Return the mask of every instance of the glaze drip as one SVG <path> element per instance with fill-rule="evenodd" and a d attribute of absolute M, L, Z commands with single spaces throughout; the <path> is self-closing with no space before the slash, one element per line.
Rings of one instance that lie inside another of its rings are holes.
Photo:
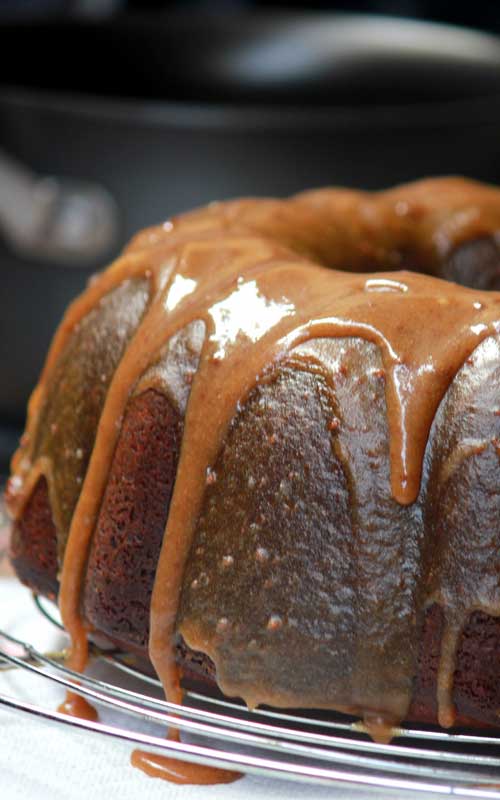
<path fill-rule="evenodd" d="M 458 371 L 482 343 L 499 334 L 500 297 L 497 293 L 467 289 L 438 279 L 447 257 L 462 243 L 500 231 L 500 192 L 457 179 L 442 179 L 375 194 L 336 190 L 313 192 L 285 202 L 250 200 L 216 204 L 140 234 L 109 270 L 101 275 L 69 310 L 53 344 L 39 385 L 30 403 L 27 437 L 14 461 L 14 474 L 10 488 L 10 508 L 18 516 L 40 474 L 51 477 L 51 456 L 37 448 L 37 431 L 50 403 L 49 385 L 71 343 L 75 330 L 95 306 L 126 281 L 148 280 L 149 302 L 111 375 L 86 475 L 72 517 L 62 571 L 60 602 L 63 621 L 73 640 L 72 667 L 82 670 L 86 657 L 86 631 L 79 606 L 90 544 L 128 401 L 173 337 L 193 323 L 204 323 L 205 338 L 187 402 L 179 464 L 151 601 L 150 655 L 170 701 L 182 701 L 173 649 L 184 575 L 207 489 L 217 479 L 215 466 L 232 423 L 254 389 L 283 364 L 299 371 L 318 370 L 330 395 L 336 392 L 331 360 L 308 352 L 308 344 L 320 340 L 361 340 L 375 347 L 381 358 L 389 440 L 389 476 L 393 503 L 417 509 L 430 431 L 442 402 Z M 325 707 L 351 709 L 391 725 L 403 718 L 409 700 L 415 657 L 393 665 L 383 662 L 383 684 L 365 691 L 358 672 L 350 698 L 331 690 Z M 440 721 L 450 725 L 454 654 L 461 625 L 473 606 L 457 609 L 448 595 L 443 602 L 451 620 L 442 655 L 439 683 Z M 212 656 L 221 675 L 224 671 L 221 654 L 210 635 L 185 620 L 182 631 L 189 645 Z M 437 598 L 443 583 L 426 574 L 414 581 L 421 609 L 426 580 Z M 382 696 L 393 679 L 401 691 L 393 708 Z M 236 682 L 231 688 L 254 706 L 270 698 L 242 691 Z M 413 265 L 433 277 L 393 268 Z M 60 509 L 59 496 L 53 496 L 54 508 Z M 374 648 L 366 660 L 379 658 Z M 281 705 L 291 700 L 283 691 Z M 433 550 L 424 540 L 421 548 Z M 279 632 L 281 624 L 267 629 Z"/>
<path fill-rule="evenodd" d="M 137 750 L 132 753 L 131 764 L 151 777 L 158 778 L 179 784 L 211 785 L 231 783 L 241 778 L 243 774 L 233 771 L 179 760 L 175 758 Z M 168 737 L 170 741 L 179 742 L 180 738 L 177 729 L 171 729 Z"/>

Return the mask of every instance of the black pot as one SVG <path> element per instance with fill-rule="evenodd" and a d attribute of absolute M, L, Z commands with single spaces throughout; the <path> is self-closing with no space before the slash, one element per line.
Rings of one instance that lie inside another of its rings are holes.
<path fill-rule="evenodd" d="M 283 14 L 258 16 L 123 18 L 105 22 L 0 26 L 2 65 L 0 96 L 0 146 L 40 173 L 79 177 L 102 183 L 114 196 L 120 212 L 121 228 L 115 251 L 138 229 L 201 203 L 241 195 L 285 195 L 309 187 L 332 184 L 377 188 L 431 174 L 458 173 L 500 183 L 500 42 L 488 35 L 450 27 L 381 17 Z M 103 264 L 90 263 L 77 268 L 18 258 L 3 244 L 0 251 L 0 357 L 3 379 L 0 383 L 0 419 L 20 421 L 51 336 L 69 300 L 82 289 L 90 273 Z"/>

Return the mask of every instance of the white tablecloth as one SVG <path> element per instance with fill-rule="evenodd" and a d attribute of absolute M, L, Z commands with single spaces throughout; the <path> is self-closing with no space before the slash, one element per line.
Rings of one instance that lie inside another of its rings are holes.
<path fill-rule="evenodd" d="M 233 784 L 203 787 L 181 786 L 150 778 L 129 765 L 130 745 L 96 735 L 74 732 L 56 725 L 38 721 L 6 710 L 0 704 L 0 800 L 95 800 L 117 798 L 121 800 L 248 800 L 279 800 L 292 797 L 301 800 L 345 799 L 355 797 L 351 789 L 308 785 L 252 776 L 247 776 Z M 30 593 L 13 578 L 0 578 L 0 627 L 44 650 L 60 649 L 65 640 L 36 610 Z M 54 710 L 65 694 L 63 690 L 35 677 L 26 676 L 23 671 L 0 672 L 0 693 L 34 702 Z M 123 718 L 100 708 L 100 717 L 103 722 L 123 724 Z M 354 793 L 359 800 L 387 797 L 387 792 L 379 795 L 363 791 Z M 151 733 L 158 734 L 157 726 Z"/>

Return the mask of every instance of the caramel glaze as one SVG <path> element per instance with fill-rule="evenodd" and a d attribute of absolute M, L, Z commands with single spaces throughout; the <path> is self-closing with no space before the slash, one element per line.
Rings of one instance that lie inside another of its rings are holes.
<path fill-rule="evenodd" d="M 153 754 L 142 751 L 134 751 L 131 757 L 131 765 L 145 772 L 149 776 L 163 779 L 173 783 L 182 784 L 213 785 L 234 782 L 242 777 L 241 773 L 203 765 L 184 762 L 177 759 Z"/>
<path fill-rule="evenodd" d="M 124 282 L 149 281 L 149 302 L 113 373 L 102 408 L 89 464 L 72 518 L 62 568 L 60 604 L 63 621 L 72 638 L 72 668 L 82 671 L 87 659 L 87 630 L 79 608 L 90 543 L 128 399 L 174 335 L 196 320 L 205 323 L 205 339 L 187 405 L 179 465 L 154 586 L 151 610 L 150 655 L 170 701 L 180 703 L 182 698 L 173 647 L 183 575 L 209 479 L 230 424 L 256 384 L 278 363 L 292 363 L 295 369 L 314 372 L 331 385 L 331 365 L 303 347 L 313 340 L 355 337 L 373 344 L 380 352 L 386 376 L 385 389 L 389 435 L 392 496 L 401 506 L 411 506 L 418 498 L 424 454 L 434 416 L 457 371 L 485 338 L 498 335 L 500 324 L 500 293 L 470 290 L 438 279 L 444 262 L 460 244 L 500 232 L 500 191 L 458 178 L 432 179 L 375 194 L 336 189 L 310 192 L 285 201 L 251 199 L 211 205 L 139 234 L 116 262 L 96 279 L 69 309 L 55 337 L 40 380 L 29 404 L 27 431 L 14 462 L 7 498 L 12 515 L 17 519 L 41 474 L 47 479 L 56 521 L 60 518 L 49 453 L 37 453 L 36 443 L 51 381 L 75 330 L 91 312 Z M 451 692 L 457 638 L 471 610 L 446 597 L 447 622 L 439 676 L 439 719 L 444 726 L 454 722 Z M 380 695 L 376 708 L 362 699 L 351 710 L 370 716 L 375 709 L 379 731 L 385 717 L 389 726 L 403 719 L 409 703 L 408 691 L 393 704 Z M 263 702 L 307 706 L 308 696 L 258 694 L 236 681 L 222 689 L 241 695 L 251 707 Z M 206 633 L 186 621 L 181 632 L 189 646 L 209 654 L 223 673 L 219 655 Z M 324 697 L 326 708 L 350 709 L 342 697 Z M 500 608 L 489 605 L 486 612 L 499 616 Z M 427 275 L 404 270 L 415 265 Z"/>
<path fill-rule="evenodd" d="M 68 692 L 67 695 L 66 700 L 59 706 L 58 711 L 69 716 L 75 716 L 90 721 L 98 721 L 98 714 L 95 708 L 82 697 L 76 693 Z"/>
<path fill-rule="evenodd" d="M 179 760 L 175 758 L 154 754 L 139 750 L 135 750 L 131 757 L 131 764 L 149 776 L 180 784 L 214 785 L 234 782 L 243 776 L 242 774 L 234 771 Z M 168 739 L 175 742 L 180 742 L 178 730 L 170 729 Z"/>

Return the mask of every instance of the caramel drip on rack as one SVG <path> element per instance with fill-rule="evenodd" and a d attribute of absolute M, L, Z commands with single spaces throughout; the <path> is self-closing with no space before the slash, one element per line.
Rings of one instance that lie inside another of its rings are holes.
<path fill-rule="evenodd" d="M 225 770 L 218 768 L 185 762 L 175 758 L 157 755 L 141 751 L 134 751 L 131 758 L 131 765 L 146 773 L 148 776 L 158 778 L 182 785 L 188 784 L 193 785 L 212 785 L 230 783 L 234 782 L 242 777 L 241 773 Z"/>
<path fill-rule="evenodd" d="M 183 761 L 172 757 L 155 754 L 135 749 L 131 757 L 131 764 L 151 777 L 158 778 L 182 785 L 188 784 L 193 785 L 212 785 L 230 783 L 234 782 L 242 777 L 241 773 L 225 769 Z M 180 742 L 179 730 L 171 728 L 167 739 L 171 741 Z"/>
<path fill-rule="evenodd" d="M 59 706 L 58 711 L 69 716 L 73 716 L 90 721 L 97 721 L 98 717 L 98 714 L 95 708 L 82 697 L 76 693 L 68 692 L 65 701 Z"/>
<path fill-rule="evenodd" d="M 387 375 L 386 395 L 390 442 L 392 496 L 401 504 L 412 504 L 418 496 L 425 448 L 437 408 L 459 368 L 482 340 L 499 332 L 500 294 L 468 290 L 430 276 L 403 271 L 372 273 L 373 268 L 401 265 L 409 256 L 431 273 L 436 273 L 443 258 L 460 242 L 500 230 L 500 192 L 455 178 L 417 184 L 374 195 L 340 190 L 313 192 L 288 201 L 238 201 L 210 206 L 139 235 L 125 253 L 69 310 L 51 348 L 42 377 L 30 403 L 27 440 L 14 460 L 14 484 L 9 498 L 12 512 L 19 515 L 35 474 L 48 468 L 32 461 L 31 443 L 52 371 L 74 327 L 110 288 L 134 276 L 149 275 L 152 285 L 150 305 L 114 375 L 100 419 L 91 460 L 73 518 L 62 573 L 60 604 L 64 623 L 73 640 L 72 668 L 84 669 L 87 655 L 86 629 L 80 613 L 80 598 L 90 543 L 129 396 L 171 337 L 195 320 L 205 321 L 206 339 L 187 407 L 181 455 L 152 598 L 150 655 L 170 701 L 180 703 L 182 698 L 173 652 L 176 618 L 184 571 L 203 500 L 209 471 L 215 462 L 232 419 L 260 377 L 301 344 L 316 338 L 359 337 L 379 346 Z M 451 666 L 446 660 L 440 680 L 446 687 Z"/>

